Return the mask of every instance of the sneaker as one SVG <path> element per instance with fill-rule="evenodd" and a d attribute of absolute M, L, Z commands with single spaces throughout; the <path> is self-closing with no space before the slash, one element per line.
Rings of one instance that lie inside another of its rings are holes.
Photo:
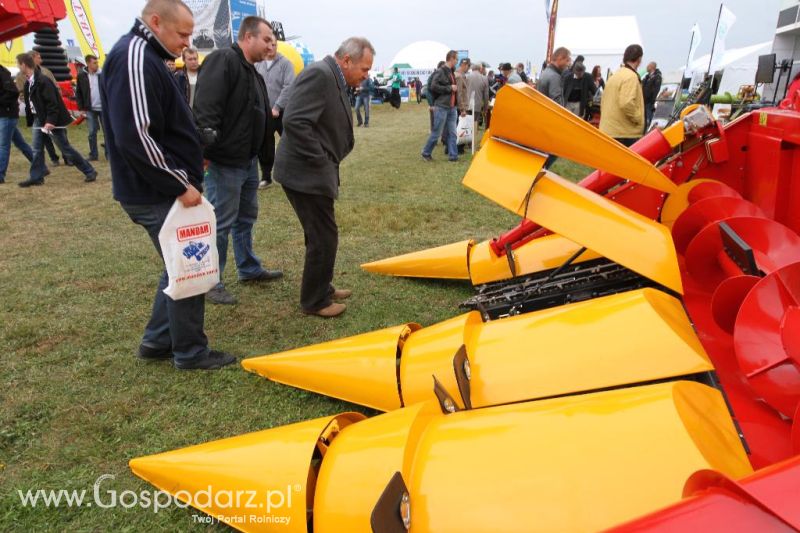
<path fill-rule="evenodd" d="M 244 283 L 257 282 L 268 281 L 272 281 L 283 277 L 283 272 L 279 270 L 264 270 L 256 276 L 251 278 L 243 278 L 238 281 Z"/>
<path fill-rule="evenodd" d="M 43 179 L 41 180 L 33 180 L 29 179 L 18 183 L 19 188 L 20 187 L 25 188 L 32 186 L 36 186 L 43 185 L 44 181 Z"/>
<path fill-rule="evenodd" d="M 220 305 L 234 305 L 238 303 L 237 298 L 231 294 L 223 287 L 214 287 L 206 293 L 206 299 L 212 303 Z"/>
<path fill-rule="evenodd" d="M 216 370 L 236 362 L 237 358 L 230 354 L 223 352 L 214 350 L 210 350 L 206 355 L 186 361 L 182 361 L 174 360 L 174 367 L 181 370 Z"/>
<path fill-rule="evenodd" d="M 84 182 L 88 182 L 87 183 L 96 181 L 97 177 L 98 174 L 96 170 L 94 170 L 89 174 L 85 176 Z"/>
<path fill-rule="evenodd" d="M 302 312 L 307 315 L 318 316 L 324 318 L 332 318 L 340 315 L 344 313 L 346 309 L 346 305 L 339 303 L 332 303 L 326 307 L 316 311 L 310 311 L 303 309 Z"/>
<path fill-rule="evenodd" d="M 432 156 L 428 155 L 422 154 L 422 159 L 427 162 L 433 162 L 433 160 Z"/>
<path fill-rule="evenodd" d="M 166 348 L 156 348 L 140 344 L 138 351 L 138 357 L 147 360 L 161 360 L 172 359 L 173 355 L 171 346 Z"/>
<path fill-rule="evenodd" d="M 272 181 L 262 180 L 261 180 L 258 187 L 261 190 L 269 188 L 273 183 Z"/>

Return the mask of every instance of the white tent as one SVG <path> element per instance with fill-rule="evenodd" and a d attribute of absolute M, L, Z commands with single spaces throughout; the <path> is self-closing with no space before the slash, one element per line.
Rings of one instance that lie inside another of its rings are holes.
<path fill-rule="evenodd" d="M 735 95 L 742 85 L 753 85 L 758 64 L 758 56 L 770 53 L 772 42 L 768 41 L 762 43 L 740 48 L 725 50 L 717 69 L 723 71 L 720 87 L 718 93 L 730 92 Z M 694 60 L 686 71 L 687 77 L 692 77 L 694 73 L 704 74 L 708 68 L 710 57 L 710 52 Z M 670 79 L 680 80 L 683 73 L 684 67 L 682 67 L 670 75 Z"/>
<path fill-rule="evenodd" d="M 625 48 L 632 44 L 639 44 L 643 46 L 646 54 L 647 50 L 642 41 L 637 18 L 633 16 L 618 16 L 614 17 L 566 17 L 558 19 L 555 38 L 555 48 L 563 46 L 570 50 L 573 60 L 579 55 L 583 55 L 585 59 L 584 63 L 589 72 L 596 65 L 600 65 L 605 79 L 609 70 L 613 72 L 620 67 Z"/>
<path fill-rule="evenodd" d="M 432 41 L 417 41 L 405 47 L 398 52 L 387 66 L 388 68 L 396 64 L 408 64 L 414 69 L 435 69 L 439 61 L 444 61 L 447 53 L 451 49 L 440 42 Z"/>

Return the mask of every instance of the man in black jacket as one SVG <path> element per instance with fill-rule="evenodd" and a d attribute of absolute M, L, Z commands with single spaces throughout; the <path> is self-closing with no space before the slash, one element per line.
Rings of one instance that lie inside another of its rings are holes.
<path fill-rule="evenodd" d="M 434 73 L 430 81 L 429 89 L 434 99 L 434 126 L 422 151 L 422 158 L 426 161 L 432 161 L 431 153 L 436 145 L 438 139 L 444 135 L 447 140 L 446 146 L 450 161 L 458 161 L 458 153 L 456 139 L 457 103 L 457 88 L 455 75 L 453 70 L 457 61 L 458 53 L 454 50 L 450 50 L 446 56 L 445 65 Z"/>
<path fill-rule="evenodd" d="M 182 53 L 182 57 L 184 64 L 183 68 L 176 71 L 174 75 L 180 90 L 191 108 L 193 105 L 196 85 L 200 64 L 198 50 L 191 48 L 186 48 Z"/>
<path fill-rule="evenodd" d="M 85 56 L 86 68 L 81 70 L 77 76 L 76 100 L 79 109 L 86 117 L 88 125 L 89 161 L 98 161 L 97 133 L 101 129 L 102 115 L 102 107 L 99 86 L 100 73 L 98 60 L 96 56 L 90 54 Z M 107 160 L 107 148 L 104 148 L 105 155 Z"/>
<path fill-rule="evenodd" d="M 17 127 L 19 112 L 19 92 L 9 70 L 0 64 L 0 184 L 4 184 L 10 156 L 10 150 L 12 142 L 30 162 L 33 158 L 31 148 L 27 143 Z"/>
<path fill-rule="evenodd" d="M 597 90 L 590 76 L 586 74 L 586 68 L 583 63 L 576 63 L 572 69 L 572 74 L 564 79 L 563 93 L 563 97 L 565 101 L 565 107 L 574 114 L 582 118 L 587 118 L 587 112 L 589 103 Z"/>
<path fill-rule="evenodd" d="M 122 37 L 107 56 L 101 81 L 101 96 L 105 108 L 104 123 L 112 175 L 113 193 L 132 221 L 145 229 L 160 256 L 159 232 L 176 199 L 189 209 L 202 203 L 203 160 L 201 147 L 191 112 L 166 67 L 163 59 L 176 57 L 189 43 L 194 25 L 191 10 L 181 0 L 149 0 L 130 32 Z M 205 295 L 175 300 L 164 294 L 169 279 L 165 269 L 161 274 L 150 316 L 138 353 L 139 357 L 148 360 L 172 360 L 175 368 L 213 370 L 235 362 L 236 358 L 229 354 L 209 349 L 204 329 Z"/>
<path fill-rule="evenodd" d="M 338 229 L 335 218 L 334 201 L 338 196 L 340 164 L 353 148 L 354 144 L 352 112 L 346 88 L 359 86 L 369 75 L 375 50 L 365 38 L 351 37 L 343 42 L 333 56 L 328 56 L 304 69 L 295 80 L 284 114 L 284 134 L 278 146 L 273 173 L 275 181 L 281 184 L 303 227 L 306 249 L 301 291 L 301 308 L 304 313 L 329 318 L 342 314 L 346 308 L 344 304 L 331 301 L 345 299 L 351 295 L 351 290 L 335 289 L 332 283 L 338 243 Z"/>
<path fill-rule="evenodd" d="M 229 232 L 233 237 L 233 247 L 239 279 L 244 282 L 273 280 L 282 276 L 282 272 L 275 270 L 265 270 L 253 250 L 252 231 L 258 215 L 258 202 L 257 193 L 259 182 L 258 154 L 265 139 L 267 124 L 267 115 L 270 106 L 264 81 L 253 65 L 264 59 L 273 38 L 273 32 L 268 22 L 258 17 L 246 17 L 241 24 L 237 40 L 231 47 L 216 50 L 206 58 L 198 76 L 194 105 L 196 121 L 205 149 L 205 158 L 210 161 L 206 176 L 206 195 L 215 208 L 217 219 L 217 239 L 221 276 L 226 264 Z M 227 291 L 222 282 L 210 291 L 206 296 L 212 303 L 233 305 L 238 301 Z"/>
<path fill-rule="evenodd" d="M 60 94 L 55 84 L 38 70 L 33 57 L 29 52 L 17 56 L 18 67 L 28 80 L 25 85 L 24 94 L 28 124 L 33 126 L 33 159 L 31 165 L 29 179 L 18 184 L 22 187 L 43 184 L 45 175 L 47 171 L 44 160 L 43 145 L 43 135 L 50 135 L 62 152 L 85 176 L 86 183 L 96 181 L 97 172 L 69 143 L 65 130 L 72 122 L 72 118 L 64 105 Z M 32 118 L 34 109 L 36 118 Z"/>
<path fill-rule="evenodd" d="M 662 74 L 655 62 L 650 62 L 647 66 L 647 72 L 642 81 L 643 92 L 645 112 L 645 132 L 647 132 L 653 117 L 655 110 L 656 103 L 660 90 L 662 82 Z"/>

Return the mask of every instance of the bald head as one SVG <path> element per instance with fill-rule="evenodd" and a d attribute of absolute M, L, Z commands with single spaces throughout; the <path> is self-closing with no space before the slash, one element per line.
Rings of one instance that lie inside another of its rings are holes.
<path fill-rule="evenodd" d="M 144 7 L 141 18 L 170 54 L 177 58 L 185 48 L 189 47 L 190 41 L 194 28 L 193 14 L 186 4 L 179 0 L 149 0 Z"/>
<path fill-rule="evenodd" d="M 184 10 L 191 15 L 192 13 L 189 7 L 182 0 L 149 0 L 144 7 L 142 11 L 141 18 L 147 22 L 147 19 L 154 14 L 156 14 L 165 20 L 175 21 L 179 12 Z"/>

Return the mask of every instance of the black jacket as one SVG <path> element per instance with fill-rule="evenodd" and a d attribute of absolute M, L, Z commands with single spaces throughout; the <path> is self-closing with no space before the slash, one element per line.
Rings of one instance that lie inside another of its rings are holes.
<path fill-rule="evenodd" d="M 322 60 L 308 66 L 296 78 L 283 115 L 283 133 L 276 152 L 273 176 L 276 181 L 287 188 L 304 193 L 322 195 L 333 198 L 338 197 L 339 177 L 339 165 L 354 147 L 352 112 L 345 82 L 334 59 L 328 55 Z"/>
<path fill-rule="evenodd" d="M 38 118 L 42 125 L 49 123 L 59 127 L 69 126 L 73 120 L 65 106 L 57 86 L 37 68 L 34 73 L 34 82 L 32 88 L 30 83 L 26 83 L 24 87 L 24 95 L 27 123 L 29 127 L 34 124 L 31 102 Z"/>
<path fill-rule="evenodd" d="M 246 61 L 240 47 L 235 43 L 229 48 L 218 49 L 206 57 L 198 74 L 193 107 L 198 129 L 202 132 L 207 129 L 216 131 L 216 140 L 205 146 L 205 158 L 221 165 L 244 167 L 259 153 L 265 139 L 267 124 L 267 110 L 271 109 L 264 80 L 250 63 Z"/>
<path fill-rule="evenodd" d="M 597 90 L 593 81 L 592 80 L 590 75 L 585 73 L 580 79 L 575 78 L 574 74 L 564 79 L 563 96 L 565 104 L 567 102 L 573 89 L 579 84 L 580 92 L 580 107 L 579 114 L 581 117 L 585 117 L 587 108 L 589 103 Z"/>
<path fill-rule="evenodd" d="M 138 205 L 150 205 L 172 201 L 185 192 L 190 183 L 200 191 L 203 175 L 202 150 L 190 109 L 180 93 L 173 77 L 164 64 L 165 59 L 174 57 L 166 51 L 144 23 L 137 19 L 134 28 L 117 42 L 106 58 L 100 81 L 104 131 L 111 169 L 114 198 L 122 203 Z"/>
<path fill-rule="evenodd" d="M 434 73 L 430 81 L 430 87 L 429 89 L 433 96 L 434 102 L 434 106 L 449 108 L 454 106 L 451 101 L 456 103 L 457 99 L 451 99 L 451 96 L 454 92 L 451 86 L 456 84 L 454 71 L 445 65 Z"/>
<path fill-rule="evenodd" d="M 82 111 L 89 111 L 92 109 L 91 96 L 91 91 L 88 73 L 85 69 L 81 69 L 77 76 L 76 92 L 75 93 L 78 109 Z"/>
<path fill-rule="evenodd" d="M 181 93 L 184 97 L 187 103 L 190 101 L 190 85 L 188 75 L 185 67 L 178 70 L 173 74 L 178 85 L 179 89 Z"/>
<path fill-rule="evenodd" d="M 642 79 L 642 84 L 645 107 L 650 107 L 654 106 L 661 88 L 662 80 L 662 75 L 660 69 L 655 69 L 654 73 L 649 73 Z"/>
<path fill-rule="evenodd" d="M 0 64 L 0 117 L 5 118 L 18 118 L 19 114 L 19 91 L 8 69 Z"/>

